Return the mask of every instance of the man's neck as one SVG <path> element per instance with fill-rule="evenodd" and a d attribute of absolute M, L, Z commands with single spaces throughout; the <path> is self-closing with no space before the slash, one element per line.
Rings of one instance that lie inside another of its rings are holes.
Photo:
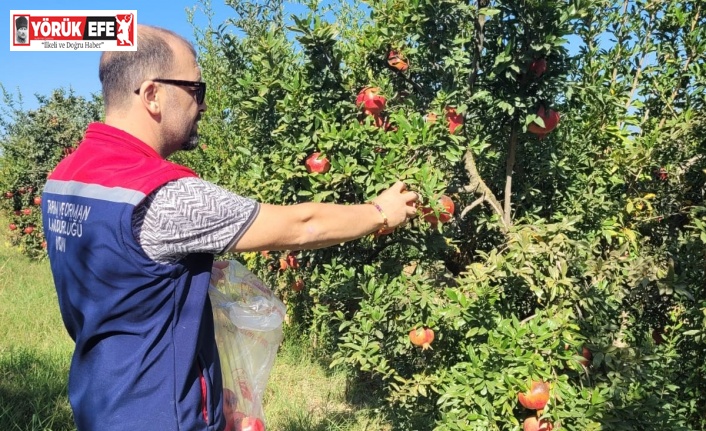
<path fill-rule="evenodd" d="M 106 114 L 105 124 L 119 129 L 130 134 L 143 142 L 155 150 L 161 157 L 166 159 L 169 154 L 161 147 L 158 132 L 149 127 L 149 125 L 142 121 L 136 118 L 117 114 Z"/>

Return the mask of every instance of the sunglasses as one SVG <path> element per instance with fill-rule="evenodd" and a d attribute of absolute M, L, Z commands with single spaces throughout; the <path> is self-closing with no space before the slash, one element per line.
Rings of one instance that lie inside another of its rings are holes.
<path fill-rule="evenodd" d="M 206 82 L 187 81 L 183 80 L 163 79 L 157 78 L 156 79 L 152 79 L 152 81 L 166 84 L 180 86 L 189 88 L 195 90 L 195 95 L 197 103 L 200 105 L 204 102 L 206 93 Z M 140 89 L 138 88 L 135 92 L 135 94 L 139 94 Z"/>

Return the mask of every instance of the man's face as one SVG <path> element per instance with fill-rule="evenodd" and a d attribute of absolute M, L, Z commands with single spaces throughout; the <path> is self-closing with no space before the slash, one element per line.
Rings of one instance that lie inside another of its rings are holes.
<path fill-rule="evenodd" d="M 28 28 L 26 27 L 18 27 L 16 33 L 19 39 L 23 39 L 23 40 L 27 39 L 27 32 Z"/>
<path fill-rule="evenodd" d="M 201 114 L 206 110 L 206 103 L 199 105 L 196 100 L 195 90 L 190 88 L 170 85 L 166 88 L 169 99 L 168 105 L 169 109 L 165 114 L 165 133 L 170 145 L 175 150 L 193 150 L 198 144 L 198 122 L 201 118 Z M 201 81 L 201 72 L 191 51 L 181 43 L 176 43 L 174 49 L 176 60 L 176 64 L 169 78 L 190 81 Z"/>

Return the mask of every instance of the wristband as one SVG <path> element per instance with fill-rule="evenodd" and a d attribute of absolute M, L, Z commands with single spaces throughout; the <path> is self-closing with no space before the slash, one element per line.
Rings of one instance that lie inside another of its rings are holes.
<path fill-rule="evenodd" d="M 368 203 L 374 206 L 383 218 L 383 224 L 382 228 L 379 229 L 378 232 L 379 233 L 389 228 L 388 223 L 388 219 L 382 208 L 376 203 L 372 201 L 368 202 Z"/>

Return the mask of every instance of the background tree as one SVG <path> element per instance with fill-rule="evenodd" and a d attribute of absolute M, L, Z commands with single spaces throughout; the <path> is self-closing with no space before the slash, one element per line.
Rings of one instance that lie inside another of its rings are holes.
<path fill-rule="evenodd" d="M 23 110 L 21 95 L 15 97 L 1 86 L 3 95 L 4 105 L 0 121 L 0 189 L 3 195 L 0 201 L 0 206 L 8 216 L 12 242 L 29 256 L 38 257 L 45 256 L 46 243 L 43 237 L 40 205 L 41 201 L 41 192 L 48 175 L 60 159 L 72 153 L 82 138 L 88 122 L 99 121 L 102 111 L 100 98 L 96 97 L 90 100 L 75 95 L 73 90 L 56 89 L 50 96 L 36 96 L 39 107 L 33 110 Z"/>

